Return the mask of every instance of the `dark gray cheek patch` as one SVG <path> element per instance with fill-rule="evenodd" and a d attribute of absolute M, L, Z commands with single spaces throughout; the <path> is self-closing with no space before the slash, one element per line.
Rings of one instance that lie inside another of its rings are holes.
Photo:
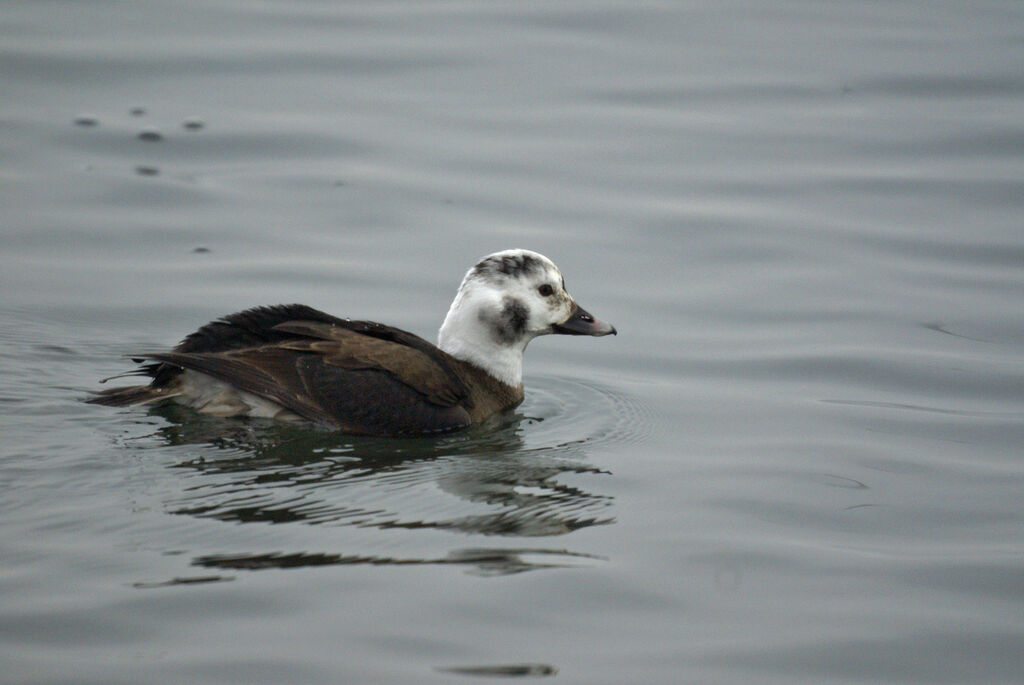
<path fill-rule="evenodd" d="M 520 339 L 525 332 L 528 319 L 528 309 L 522 302 L 514 298 L 506 298 L 503 303 L 503 307 L 497 318 L 493 323 L 493 331 L 496 339 L 501 343 L 510 344 Z"/>

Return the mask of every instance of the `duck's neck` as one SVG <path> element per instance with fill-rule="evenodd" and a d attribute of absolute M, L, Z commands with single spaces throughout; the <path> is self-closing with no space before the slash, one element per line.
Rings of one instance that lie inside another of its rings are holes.
<path fill-rule="evenodd" d="M 523 350 L 526 346 L 496 344 L 489 341 L 476 341 L 447 333 L 443 326 L 438 337 L 438 347 L 443 351 L 460 360 L 468 363 L 482 370 L 502 383 L 514 388 L 522 385 Z"/>

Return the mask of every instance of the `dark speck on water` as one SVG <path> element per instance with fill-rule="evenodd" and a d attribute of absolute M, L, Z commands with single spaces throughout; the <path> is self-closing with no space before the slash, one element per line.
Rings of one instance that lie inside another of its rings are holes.
<path fill-rule="evenodd" d="M 202 129 L 205 125 L 201 119 L 193 117 L 190 117 L 184 121 L 182 125 L 185 130 L 192 131 L 197 131 Z"/>
<path fill-rule="evenodd" d="M 549 664 L 510 664 L 508 665 L 486 665 L 472 666 L 438 667 L 436 671 L 468 676 L 498 678 L 523 677 L 544 677 L 553 676 L 558 673 L 558 668 Z"/>
<path fill-rule="evenodd" d="M 140 140 L 148 142 L 158 142 L 163 140 L 163 134 L 157 129 L 148 128 L 143 130 L 138 133 L 137 138 Z"/>
<path fill-rule="evenodd" d="M 133 107 L 130 111 L 131 116 L 140 117 L 146 115 L 146 109 L 142 107 Z"/>
<path fill-rule="evenodd" d="M 95 115 L 89 114 L 80 114 L 74 118 L 74 124 L 83 127 L 93 127 L 98 125 L 99 121 Z"/>
<path fill-rule="evenodd" d="M 206 247 L 201 246 L 193 248 L 193 253 L 202 254 L 208 253 L 212 250 Z"/>
<path fill-rule="evenodd" d="M 155 176 L 160 173 L 159 168 L 154 166 L 140 165 L 135 166 L 135 171 L 138 175 L 147 176 Z"/>

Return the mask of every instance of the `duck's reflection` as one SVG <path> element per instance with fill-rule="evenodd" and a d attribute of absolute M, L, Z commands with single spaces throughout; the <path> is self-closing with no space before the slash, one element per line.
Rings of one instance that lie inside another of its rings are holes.
<path fill-rule="evenodd" d="M 444 557 L 432 558 L 399 558 L 384 556 L 368 556 L 322 553 L 275 553 L 232 555 L 207 555 L 193 559 L 194 565 L 225 570 L 251 570 L 358 564 L 385 565 L 430 565 L 447 564 L 468 566 L 476 576 L 506 575 L 545 568 L 561 568 L 578 566 L 589 561 L 603 560 L 599 556 L 572 552 L 562 549 L 550 549 L 469 548 L 454 550 Z"/>
<path fill-rule="evenodd" d="M 211 419 L 171 406 L 158 411 L 172 422 L 158 431 L 163 445 L 203 445 L 172 466 L 183 471 L 185 492 L 168 504 L 171 513 L 238 523 L 342 526 L 396 533 L 430 530 L 516 538 L 559 535 L 590 526 L 612 523 L 610 497 L 585 491 L 578 475 L 605 473 L 584 461 L 585 442 L 540 446 L 526 444 L 531 420 L 517 413 L 506 417 L 498 425 L 432 439 L 356 438 L 295 425 Z M 350 564 L 460 564 L 479 574 L 494 575 L 589 563 L 597 557 L 563 549 L 531 549 L 519 544 L 509 547 L 471 547 L 424 554 L 417 538 L 402 538 L 399 546 L 422 550 L 409 555 L 369 553 L 354 549 L 325 552 L 260 552 L 204 555 L 193 560 L 200 567 L 230 569 L 258 569 Z M 338 535 L 340 545 L 345 545 L 346 535 Z"/>

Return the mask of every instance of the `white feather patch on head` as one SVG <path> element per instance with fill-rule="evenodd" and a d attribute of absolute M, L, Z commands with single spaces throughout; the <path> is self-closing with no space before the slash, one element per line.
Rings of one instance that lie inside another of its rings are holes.
<path fill-rule="evenodd" d="M 534 337 L 550 333 L 552 325 L 565 321 L 572 309 L 573 301 L 565 291 L 562 276 L 553 262 L 539 253 L 515 248 L 492 254 L 483 258 L 467 272 L 439 331 L 438 346 L 452 356 L 476 365 L 507 385 L 516 386 L 522 384 L 522 359 L 525 348 Z M 540 291 L 542 286 L 550 286 L 551 293 L 543 296 Z"/>

